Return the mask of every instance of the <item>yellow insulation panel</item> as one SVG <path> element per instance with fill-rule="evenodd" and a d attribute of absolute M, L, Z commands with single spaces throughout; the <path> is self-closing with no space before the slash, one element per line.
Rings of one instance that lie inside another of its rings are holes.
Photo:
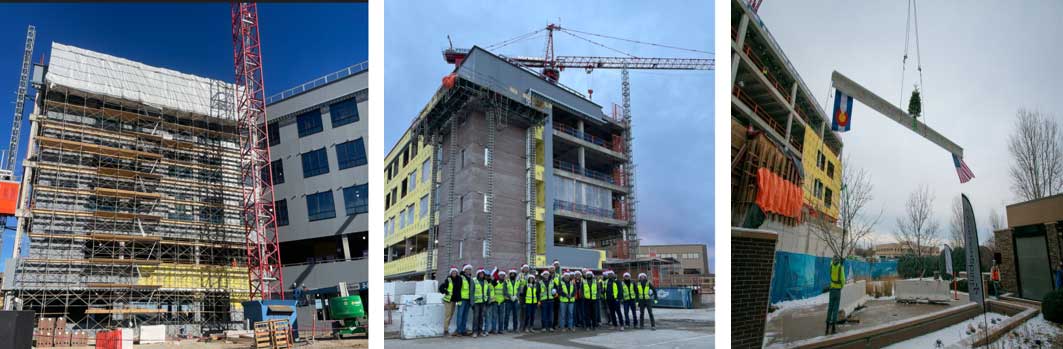
<path fill-rule="evenodd" d="M 234 291 L 233 298 L 242 293 L 246 298 L 249 288 L 247 268 L 209 265 L 190 265 L 163 263 L 158 265 L 149 265 L 139 266 L 139 274 L 138 285 L 159 285 L 163 288 L 208 289 L 227 289 Z"/>

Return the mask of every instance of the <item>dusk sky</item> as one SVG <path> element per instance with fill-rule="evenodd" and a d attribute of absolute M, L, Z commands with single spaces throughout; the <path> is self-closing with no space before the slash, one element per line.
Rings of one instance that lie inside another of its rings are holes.
<path fill-rule="evenodd" d="M 47 55 L 53 41 L 195 75 L 233 82 L 232 36 L 229 3 L 159 4 L 86 4 L 0 4 L 0 92 L 0 130 L 10 130 L 27 25 L 35 25 L 37 32 L 33 62 Z M 259 6 L 265 84 L 267 95 L 287 89 L 351 65 L 368 60 L 367 4 L 282 4 L 266 3 Z M 3 261 L 10 255 L 13 231 L 4 231 Z M 29 131 L 27 116 L 23 122 L 21 147 L 25 147 Z M 5 149 L 8 138 L 5 133 L 0 139 Z M 14 226 L 14 220 L 9 218 L 7 225 Z"/>
<path fill-rule="evenodd" d="M 713 8 L 711 2 L 689 1 L 682 6 L 663 7 L 655 3 L 596 1 L 579 2 L 553 1 L 523 3 L 503 2 L 482 2 L 473 7 L 461 2 L 392 2 L 385 5 L 385 151 L 390 150 L 439 86 L 442 78 L 454 68 L 443 61 L 441 51 L 448 47 L 448 34 L 456 47 L 487 46 L 540 29 L 552 23 L 580 31 L 710 52 L 713 48 Z M 713 71 L 634 71 L 630 74 L 637 190 L 637 228 L 643 244 L 682 243 L 703 243 L 709 246 L 710 259 L 714 251 L 713 154 Z M 621 100 L 619 71 L 599 70 L 589 74 L 575 69 L 561 73 L 561 83 L 581 92 L 594 89 L 593 101 L 608 108 Z M 586 36 L 604 45 L 641 57 L 713 58 L 711 54 L 689 52 Z M 616 56 L 621 54 L 559 32 L 555 37 L 556 55 L 583 55 Z M 495 50 L 504 55 L 543 56 L 546 37 L 542 34 Z"/>

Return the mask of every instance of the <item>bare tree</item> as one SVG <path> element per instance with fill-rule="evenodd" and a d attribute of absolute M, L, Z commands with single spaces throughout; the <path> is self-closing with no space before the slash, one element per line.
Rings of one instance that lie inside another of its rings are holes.
<path fill-rule="evenodd" d="M 941 240 L 939 232 L 939 223 L 933 218 L 933 204 L 935 197 L 927 186 L 923 185 L 910 194 L 905 207 L 905 214 L 897 219 L 898 230 L 895 234 L 897 241 L 919 259 L 921 265 L 924 256 L 928 255 L 932 252 L 932 248 L 941 244 Z M 925 265 L 922 265 L 923 272 L 925 275 Z"/>
<path fill-rule="evenodd" d="M 960 196 L 957 196 L 952 200 L 952 204 L 950 212 L 950 218 L 949 233 L 950 243 L 953 248 L 958 247 L 965 247 L 965 237 L 963 229 L 963 221 L 962 200 Z"/>
<path fill-rule="evenodd" d="M 1003 216 L 997 212 L 995 208 L 990 210 L 989 224 L 993 232 L 994 231 L 1006 228 L 1005 220 Z"/>
<path fill-rule="evenodd" d="M 808 219 L 811 232 L 824 243 L 834 256 L 844 259 L 853 253 L 859 243 L 870 236 L 874 226 L 882 215 L 881 211 L 876 215 L 867 215 L 868 205 L 873 200 L 872 191 L 873 187 L 868 174 L 864 169 L 860 169 L 850 165 L 845 165 L 841 172 L 841 188 L 838 201 L 839 217 L 835 220 L 819 215 Z M 841 163 L 849 164 L 847 157 Z"/>
<path fill-rule="evenodd" d="M 1009 169 L 1012 189 L 1015 195 L 1024 200 L 1031 200 L 1053 195 L 1063 191 L 1063 135 L 1060 131 L 1057 121 L 1051 116 L 1047 116 L 1037 111 L 1030 111 L 1021 108 L 1016 115 L 1015 129 L 1009 138 L 1008 149 L 1014 161 Z"/>

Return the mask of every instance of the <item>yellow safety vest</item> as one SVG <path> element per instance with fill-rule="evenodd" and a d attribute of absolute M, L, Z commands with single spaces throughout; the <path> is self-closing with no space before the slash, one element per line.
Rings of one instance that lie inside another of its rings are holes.
<path fill-rule="evenodd" d="M 453 293 L 453 283 L 448 276 L 447 281 L 447 287 L 446 294 L 444 294 L 443 298 L 443 302 L 450 302 L 452 293 Z"/>
<path fill-rule="evenodd" d="M 537 285 L 534 286 L 525 284 L 526 293 L 524 303 L 527 304 L 537 304 L 539 300 L 539 289 L 538 291 L 539 286 Z"/>
<path fill-rule="evenodd" d="M 508 294 L 512 296 L 517 294 L 517 290 L 519 289 L 518 284 L 518 282 L 512 281 L 506 281 L 505 286 L 508 291 Z"/>
<path fill-rule="evenodd" d="M 583 289 L 584 299 L 591 300 L 598 300 L 598 284 L 592 280 L 591 282 L 583 282 Z"/>
<path fill-rule="evenodd" d="M 644 284 L 640 282 L 635 285 L 637 296 L 639 300 L 651 300 L 651 293 L 652 289 L 650 284 L 647 282 Z"/>
<path fill-rule="evenodd" d="M 839 289 L 843 288 L 845 281 L 845 276 L 843 267 L 843 263 L 835 263 L 831 262 L 831 272 L 830 289 Z"/>
<path fill-rule="evenodd" d="M 624 292 L 623 300 L 627 301 L 635 299 L 634 289 L 635 283 L 633 282 L 629 284 L 622 284 L 621 286 Z"/>
<path fill-rule="evenodd" d="M 462 288 L 460 293 L 461 299 L 462 300 L 468 300 L 470 299 L 469 286 L 468 278 L 467 278 L 463 276 L 461 277 L 462 281 Z"/>
<path fill-rule="evenodd" d="M 568 282 L 561 282 L 559 287 L 561 291 L 559 295 L 560 302 L 565 303 L 569 303 L 573 301 L 573 298 L 571 294 L 572 288 L 571 284 Z"/>
<path fill-rule="evenodd" d="M 473 302 L 475 304 L 484 303 L 487 299 L 486 294 L 486 288 L 483 282 L 478 279 L 474 279 L 475 295 L 474 293 Z"/>
<path fill-rule="evenodd" d="M 498 284 L 492 285 L 493 299 L 495 303 L 503 303 L 505 300 L 504 292 L 503 291 L 503 287 L 505 287 L 505 283 L 499 282 Z"/>
<path fill-rule="evenodd" d="M 620 296 L 619 291 L 616 281 L 611 281 L 606 283 L 608 284 L 606 285 L 611 285 L 612 298 L 615 299 L 621 298 L 621 294 Z M 607 292 L 611 291 L 607 289 Z"/>

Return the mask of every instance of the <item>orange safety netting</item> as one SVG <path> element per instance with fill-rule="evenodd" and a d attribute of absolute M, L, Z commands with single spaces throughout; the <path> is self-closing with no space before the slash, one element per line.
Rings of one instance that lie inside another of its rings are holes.
<path fill-rule="evenodd" d="M 793 183 L 786 180 L 765 168 L 759 168 L 757 171 L 757 183 L 758 191 L 755 202 L 765 212 L 774 213 L 793 218 L 799 218 L 803 201 L 803 197 L 801 188 Z"/>

